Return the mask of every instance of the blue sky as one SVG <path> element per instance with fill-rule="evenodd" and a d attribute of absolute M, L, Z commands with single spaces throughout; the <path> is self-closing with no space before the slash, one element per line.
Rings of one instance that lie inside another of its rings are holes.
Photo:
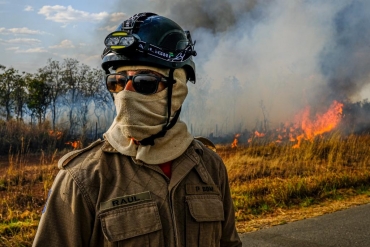
<path fill-rule="evenodd" d="M 97 67 L 100 63 L 100 55 L 104 47 L 103 42 L 105 36 L 117 26 L 121 22 L 129 16 L 122 11 L 115 11 L 110 1 L 92 1 L 84 0 L 74 1 L 66 0 L 62 1 L 54 0 L 49 1 L 41 0 L 0 0 L 0 12 L 1 16 L 0 23 L 0 64 L 9 67 L 13 67 L 18 70 L 33 73 L 39 68 L 45 66 L 48 58 L 56 60 L 62 60 L 65 58 L 76 58 L 82 63 L 86 64 L 92 67 Z"/>

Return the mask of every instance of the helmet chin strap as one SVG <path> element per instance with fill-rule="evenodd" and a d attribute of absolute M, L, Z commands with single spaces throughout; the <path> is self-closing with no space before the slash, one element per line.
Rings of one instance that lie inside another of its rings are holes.
<path fill-rule="evenodd" d="M 172 94 L 173 84 L 177 83 L 176 82 L 173 76 L 174 70 L 172 67 L 169 72 L 168 88 L 167 99 L 167 120 L 161 131 L 156 134 L 152 135 L 149 137 L 143 139 L 143 140 L 139 141 L 140 144 L 145 146 L 149 145 L 153 146 L 154 144 L 154 139 L 162 137 L 166 134 L 167 130 L 171 129 L 174 126 L 178 119 L 181 111 L 181 106 L 178 111 L 176 111 L 174 118 L 170 121 L 171 114 Z"/>

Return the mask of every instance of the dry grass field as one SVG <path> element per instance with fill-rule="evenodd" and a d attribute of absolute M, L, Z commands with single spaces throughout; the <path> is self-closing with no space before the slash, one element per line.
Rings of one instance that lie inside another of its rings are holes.
<path fill-rule="evenodd" d="M 2 157 L 0 160 L 0 246 L 31 246 L 38 224 L 48 191 L 58 170 L 57 166 L 56 153 L 48 155 L 41 154 L 36 156 L 29 154 L 20 154 L 8 157 Z"/>
<path fill-rule="evenodd" d="M 240 232 L 252 231 L 274 225 L 327 213 L 354 205 L 370 202 L 370 135 L 342 137 L 336 133 L 324 138 L 317 138 L 313 141 L 302 142 L 300 148 L 293 148 L 291 144 L 251 142 L 248 146 L 232 148 L 228 146 L 219 146 L 217 151 L 224 160 L 229 172 L 229 178 L 236 211 L 237 227 Z M 0 162 L 0 246 L 31 246 L 47 193 L 57 172 L 56 162 L 61 153 L 35 155 L 22 153 L 8 157 L 3 157 Z"/>
<path fill-rule="evenodd" d="M 274 225 L 315 216 L 349 207 L 353 205 L 361 204 L 370 202 L 370 135 L 342 137 L 338 134 L 333 134 L 324 138 L 317 138 L 313 141 L 302 142 L 300 148 L 294 148 L 290 145 L 282 145 L 274 143 L 268 143 L 264 145 L 255 143 L 247 147 L 239 147 L 232 149 L 225 147 L 219 147 L 218 152 L 223 158 L 228 168 L 229 174 L 229 179 L 235 206 L 239 232 L 252 231 Z"/>

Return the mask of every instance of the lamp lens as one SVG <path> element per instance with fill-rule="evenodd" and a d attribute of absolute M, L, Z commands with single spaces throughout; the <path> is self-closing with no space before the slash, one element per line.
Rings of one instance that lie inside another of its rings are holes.
<path fill-rule="evenodd" d="M 134 43 L 134 41 L 135 41 L 133 37 L 122 37 L 119 43 L 121 45 L 128 46 Z"/>
<path fill-rule="evenodd" d="M 115 45 L 117 45 L 119 42 L 119 37 L 109 37 L 106 41 L 106 45 L 110 46 Z"/>

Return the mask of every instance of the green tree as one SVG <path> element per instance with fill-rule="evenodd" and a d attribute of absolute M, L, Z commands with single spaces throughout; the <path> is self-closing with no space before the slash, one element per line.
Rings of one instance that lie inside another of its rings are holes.
<path fill-rule="evenodd" d="M 79 60 L 69 58 L 64 60 L 62 67 L 62 79 L 64 84 L 66 88 L 66 92 L 63 102 L 66 107 L 68 107 L 68 116 L 70 129 L 69 130 L 70 134 L 73 135 L 77 132 L 78 104 L 79 99 L 81 95 L 80 87 L 82 83 L 84 75 L 87 71 L 87 67 L 79 67 Z"/>
<path fill-rule="evenodd" d="M 66 89 L 66 86 L 63 81 L 62 74 L 62 66 L 59 61 L 51 60 L 53 59 L 48 59 L 47 64 L 46 66 L 40 69 L 39 68 L 39 73 L 45 75 L 46 77 L 47 84 L 49 88 L 49 95 L 50 102 L 49 106 L 51 111 L 52 117 L 52 127 L 55 132 L 55 128 L 58 114 L 58 100 L 62 98 L 62 97 L 65 93 Z"/>
<path fill-rule="evenodd" d="M 89 122 L 92 128 L 93 121 L 87 114 L 94 114 L 97 119 L 96 126 L 99 124 L 100 127 L 100 115 L 104 113 L 108 107 L 107 105 L 111 100 L 109 95 L 105 87 L 103 71 L 100 69 L 89 69 L 85 75 L 84 80 L 81 85 L 80 90 L 81 88 L 80 106 L 78 110 L 80 118 L 79 120 L 81 124 L 84 137 L 88 128 Z"/>
<path fill-rule="evenodd" d="M 14 103 L 14 110 L 17 120 L 23 121 L 24 110 L 26 105 L 28 95 L 26 89 L 26 84 L 25 77 L 19 74 L 14 77 L 14 82 L 13 86 L 14 86 L 12 94 L 12 96 Z"/>
<path fill-rule="evenodd" d="M 96 131 L 95 135 L 96 137 L 98 129 L 103 128 L 104 131 L 108 126 L 107 126 L 111 121 L 108 119 L 113 119 L 115 111 L 115 109 L 112 98 L 106 87 L 104 79 L 104 72 L 100 69 L 93 69 L 91 72 L 91 80 L 89 81 L 94 81 L 94 83 L 88 83 L 89 89 L 94 98 L 92 98 L 94 107 L 93 110 L 94 115 L 97 121 L 96 124 Z"/>
<path fill-rule="evenodd" d="M 28 96 L 27 106 L 30 110 L 32 115 L 36 117 L 38 120 L 38 124 L 40 125 L 45 121 L 45 117 L 46 111 L 50 103 L 50 87 L 47 83 L 47 75 L 45 74 L 39 74 L 35 76 L 29 76 L 28 79 L 28 84 L 29 98 Z"/>
<path fill-rule="evenodd" d="M 15 88 L 15 84 L 17 80 L 20 80 L 21 76 L 16 69 L 13 68 L 5 69 L 3 65 L 1 69 L 5 71 L 0 75 L 0 105 L 4 110 L 3 114 L 1 115 L 5 116 L 6 120 L 10 120 L 12 117 L 12 112 L 13 114 L 15 108 L 14 101 L 13 93 Z"/>

